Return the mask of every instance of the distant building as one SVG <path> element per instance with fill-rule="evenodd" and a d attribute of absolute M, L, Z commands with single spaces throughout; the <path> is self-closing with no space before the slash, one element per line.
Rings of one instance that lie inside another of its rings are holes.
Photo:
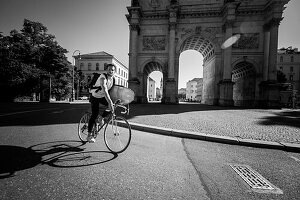
<path fill-rule="evenodd" d="M 278 50 L 277 55 L 277 70 L 281 71 L 285 76 L 287 80 L 286 82 L 289 86 L 287 91 L 282 91 L 280 95 L 281 103 L 286 104 L 290 104 L 291 108 L 292 107 L 296 107 L 291 105 L 292 104 L 300 104 L 300 53 L 297 48 L 287 47 L 289 48 L 282 48 Z"/>
<path fill-rule="evenodd" d="M 203 83 L 203 79 L 201 77 L 198 82 L 197 80 L 196 91 L 196 101 L 197 101 L 201 102 L 202 98 Z"/>
<path fill-rule="evenodd" d="M 182 88 L 178 90 L 178 93 L 179 101 L 184 101 L 186 98 L 186 88 Z"/>
<path fill-rule="evenodd" d="M 163 93 L 163 79 L 161 78 L 160 82 L 160 86 L 161 87 L 157 88 L 156 92 L 157 90 L 156 97 L 159 102 L 160 101 L 161 101 Z"/>
<path fill-rule="evenodd" d="M 283 72 L 286 76 L 287 80 L 288 83 L 292 83 L 294 85 L 294 89 L 295 89 L 299 91 L 300 89 L 300 53 L 297 48 L 292 49 L 292 47 L 288 47 L 290 48 L 282 48 L 278 50 L 277 59 L 277 70 L 279 70 Z"/>
<path fill-rule="evenodd" d="M 202 83 L 202 78 L 195 78 L 187 82 L 186 87 L 186 99 L 189 101 L 197 101 L 196 96 L 197 98 L 197 94 L 199 97 L 199 94 L 196 92 L 199 91 L 199 85 L 201 81 Z M 201 89 L 201 93 L 200 95 L 202 95 L 202 91 Z"/>
<path fill-rule="evenodd" d="M 148 101 L 151 101 L 156 100 L 156 90 L 155 81 L 150 77 L 148 77 Z"/>
<path fill-rule="evenodd" d="M 161 96 L 162 96 L 160 88 L 157 87 L 156 90 L 156 100 L 159 101 L 161 100 Z"/>
<path fill-rule="evenodd" d="M 77 89 L 75 90 L 79 90 L 79 96 L 84 95 L 88 95 L 88 90 L 85 86 L 91 79 L 93 75 L 93 73 L 101 73 L 106 72 L 106 65 L 111 63 L 115 65 L 116 67 L 116 72 L 115 76 L 117 85 L 121 85 L 125 87 L 128 87 L 128 68 L 114 57 L 114 56 L 103 51 L 99 52 L 98 52 L 80 55 L 74 56 L 75 60 L 75 67 L 78 71 L 80 70 L 84 76 L 82 82 L 84 84 L 79 85 Z M 75 85 L 77 85 L 76 82 Z"/>

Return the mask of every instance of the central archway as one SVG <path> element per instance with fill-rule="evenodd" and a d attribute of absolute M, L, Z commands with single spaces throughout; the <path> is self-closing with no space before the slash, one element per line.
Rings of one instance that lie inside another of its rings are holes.
<path fill-rule="evenodd" d="M 214 42 L 217 40 L 211 37 L 206 31 L 202 31 L 200 35 L 199 30 L 198 33 L 191 33 L 184 37 L 178 42 L 177 51 L 176 55 L 179 57 L 181 53 L 187 50 L 194 50 L 199 52 L 203 57 L 203 85 L 201 97 L 201 103 L 208 104 L 216 104 L 218 100 L 218 86 L 217 84 L 220 79 L 220 77 L 214 72 L 218 71 L 217 66 L 220 66 L 220 63 L 216 64 L 217 60 L 217 56 L 215 52 L 216 50 Z M 179 72 L 179 64 L 174 71 Z M 177 79 L 177 83 L 179 80 L 179 74 L 176 74 Z M 201 67 L 200 65 L 195 67 Z"/>
<path fill-rule="evenodd" d="M 232 81 L 234 82 L 233 89 L 233 97 L 234 105 L 236 106 L 249 107 L 253 107 L 255 103 L 254 100 L 255 100 L 256 80 L 256 73 L 254 65 L 246 61 L 243 61 L 238 63 L 233 67 L 232 76 Z"/>

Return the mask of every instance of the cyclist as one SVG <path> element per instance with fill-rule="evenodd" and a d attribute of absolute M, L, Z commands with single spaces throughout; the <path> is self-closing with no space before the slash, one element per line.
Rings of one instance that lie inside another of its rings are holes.
<path fill-rule="evenodd" d="M 96 84 L 92 87 L 95 89 L 91 89 L 91 100 L 90 98 L 92 112 L 88 125 L 88 132 L 87 141 L 92 143 L 96 141 L 92 133 L 92 130 L 96 120 L 99 114 L 102 114 L 99 118 L 100 123 L 104 123 L 103 118 L 109 114 L 109 113 L 114 111 L 114 107 L 113 103 L 109 94 L 109 90 L 113 87 L 115 81 L 114 80 L 114 75 L 116 70 L 116 66 L 113 64 L 109 64 L 105 67 L 107 67 L 107 72 L 101 74 L 95 83 Z"/>

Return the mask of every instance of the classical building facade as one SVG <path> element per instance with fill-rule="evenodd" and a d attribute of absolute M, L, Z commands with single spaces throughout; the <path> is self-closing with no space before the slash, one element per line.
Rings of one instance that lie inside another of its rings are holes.
<path fill-rule="evenodd" d="M 291 107 L 293 108 L 300 107 L 300 53 L 297 48 L 287 47 L 289 48 L 282 48 L 278 50 L 277 63 L 277 70 L 282 72 L 285 75 L 286 81 L 284 89 L 280 92 L 280 101 L 283 107 L 284 106 Z"/>
<path fill-rule="evenodd" d="M 202 79 L 200 78 L 195 78 L 187 82 L 186 87 L 186 99 L 190 101 L 195 101 L 197 100 L 197 96 L 200 94 L 196 92 L 200 90 L 198 89 L 200 84 L 202 83 Z"/>
<path fill-rule="evenodd" d="M 209 105 L 264 106 L 277 106 L 279 99 L 279 89 L 277 85 L 277 76 L 276 72 L 277 62 L 278 30 L 284 8 L 290 0 L 170 0 L 132 0 L 126 16 L 129 23 L 130 31 L 129 62 L 129 87 L 135 91 L 136 97 L 135 102 L 147 102 L 147 78 L 152 71 L 159 71 L 163 73 L 163 94 L 162 103 L 178 103 L 178 88 L 179 58 L 181 53 L 186 50 L 197 50 L 203 55 L 203 83 L 202 102 Z"/>
<path fill-rule="evenodd" d="M 202 97 L 203 85 L 203 80 L 201 77 L 197 83 L 196 88 L 196 101 L 201 102 L 202 101 Z"/>
<path fill-rule="evenodd" d="M 106 71 L 106 65 L 111 63 L 115 65 L 116 67 L 116 75 L 115 73 L 116 80 L 116 84 L 121 85 L 125 87 L 128 87 L 128 67 L 127 67 L 119 61 L 112 55 L 102 51 L 103 52 L 98 52 L 74 56 L 75 60 L 75 67 L 76 69 L 81 71 L 84 76 L 84 81 L 82 82 L 88 83 L 91 79 L 93 75 L 93 73 L 102 73 Z M 80 89 L 78 88 L 75 90 L 80 90 L 80 95 L 78 96 L 84 95 L 88 95 L 88 88 L 82 87 L 81 85 Z M 81 84 L 77 84 L 75 85 L 79 85 Z"/>
<path fill-rule="evenodd" d="M 290 83 L 293 85 L 293 89 L 298 91 L 299 94 L 300 88 L 300 53 L 298 50 L 298 48 L 294 48 L 294 50 L 291 46 L 290 48 L 283 48 L 278 50 L 277 63 L 277 70 L 279 70 L 284 73 L 287 80 L 286 82 Z"/>
<path fill-rule="evenodd" d="M 154 80 L 150 77 L 148 77 L 148 85 L 147 83 L 148 87 L 148 101 L 152 101 L 156 99 L 156 84 Z"/>

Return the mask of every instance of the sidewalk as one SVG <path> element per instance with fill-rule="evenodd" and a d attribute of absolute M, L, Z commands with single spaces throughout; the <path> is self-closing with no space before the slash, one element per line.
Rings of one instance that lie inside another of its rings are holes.
<path fill-rule="evenodd" d="M 158 103 L 153 103 L 149 104 L 134 104 L 130 105 L 130 113 L 128 117 L 131 124 L 132 128 L 144 131 L 184 138 L 189 138 L 240 145 L 280 149 L 296 151 L 300 151 L 300 110 L 284 109 L 244 109 L 233 107 L 223 107 L 198 104 L 165 105 Z"/>

